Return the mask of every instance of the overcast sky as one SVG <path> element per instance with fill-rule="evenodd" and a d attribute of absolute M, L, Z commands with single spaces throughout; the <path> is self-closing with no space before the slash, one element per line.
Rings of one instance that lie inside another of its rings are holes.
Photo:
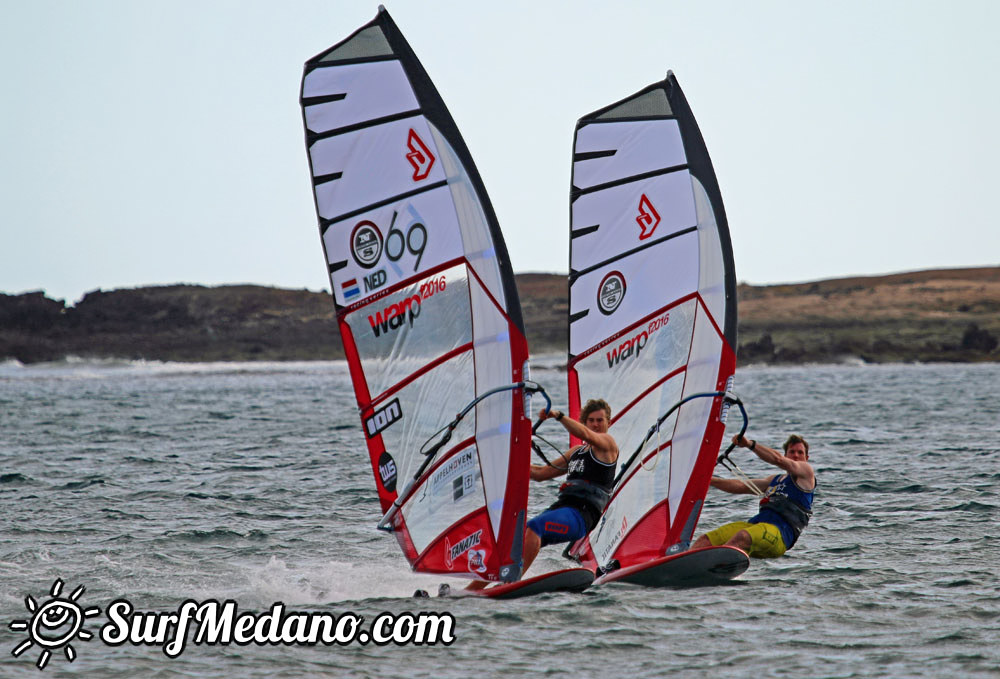
<path fill-rule="evenodd" d="M 761 284 L 930 268 L 1000 265 L 1000 237 L 995 196 L 1000 185 L 1000 87 L 1000 2 L 702 2 L 512 1 L 494 3 L 399 0 L 385 3 L 442 95 L 469 146 L 496 209 L 516 271 L 568 271 L 568 199 L 572 137 L 577 118 L 675 72 L 699 122 L 715 166 L 729 219 L 739 280 Z M 181 282 L 208 284 L 245 283 L 328 290 L 309 179 L 298 96 L 303 62 L 374 18 L 379 3 L 356 0 L 173 0 L 169 2 L 2 0 L 0 116 L 0 292 L 40 290 L 71 303 L 90 290 Z"/>

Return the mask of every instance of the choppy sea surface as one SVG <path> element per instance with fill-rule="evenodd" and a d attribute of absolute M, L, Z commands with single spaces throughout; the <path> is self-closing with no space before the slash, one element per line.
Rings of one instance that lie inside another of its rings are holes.
<path fill-rule="evenodd" d="M 793 550 L 778 560 L 756 561 L 734 586 L 656 591 L 621 584 L 505 602 L 470 599 L 411 599 L 415 587 L 434 589 L 440 580 L 411 573 L 393 538 L 374 529 L 379 510 L 345 363 L 182 364 L 70 362 L 35 366 L 0 365 L 0 677 L 495 677 L 537 672 L 550 677 L 998 677 L 1000 664 L 1000 365 L 942 365 L 751 367 L 738 371 L 736 388 L 750 410 L 750 436 L 777 446 L 790 431 L 807 437 L 820 484 L 813 521 Z M 31 617 L 26 596 L 42 605 L 57 578 L 65 583 L 64 595 L 83 584 L 79 604 L 102 609 L 122 597 L 143 611 L 175 611 L 184 600 L 235 600 L 241 609 L 265 610 L 277 601 L 298 611 L 352 612 L 369 618 L 383 612 L 451 612 L 457 639 L 450 645 L 189 646 L 171 660 L 156 646 L 107 646 L 96 634 L 106 617 L 87 619 L 92 640 L 76 639 L 73 663 L 58 649 L 39 671 L 40 644 L 12 656 L 29 635 L 8 625 Z M 698 531 L 753 514 L 753 498 L 710 492 Z M 559 357 L 541 357 L 532 373 L 562 405 L 566 401 Z M 534 572 L 569 566 L 552 547 L 542 552 Z M 532 508 L 548 505 L 556 485 L 532 484 Z M 772 470 L 744 452 L 739 464 L 753 476 Z"/>

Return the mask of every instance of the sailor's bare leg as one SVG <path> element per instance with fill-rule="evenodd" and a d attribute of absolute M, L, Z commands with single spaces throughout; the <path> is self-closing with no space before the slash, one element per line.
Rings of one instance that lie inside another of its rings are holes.
<path fill-rule="evenodd" d="M 523 556 L 524 566 L 522 572 L 522 577 L 527 571 L 539 553 L 541 546 L 541 539 L 534 531 L 528 528 L 526 532 L 524 543 Z"/>
<path fill-rule="evenodd" d="M 692 544 L 690 549 L 696 549 L 713 546 L 712 544 L 707 535 L 708 534 L 703 534 Z"/>
<path fill-rule="evenodd" d="M 740 530 L 725 544 L 728 546 L 737 547 L 748 554 L 752 543 L 752 538 L 746 530 Z"/>

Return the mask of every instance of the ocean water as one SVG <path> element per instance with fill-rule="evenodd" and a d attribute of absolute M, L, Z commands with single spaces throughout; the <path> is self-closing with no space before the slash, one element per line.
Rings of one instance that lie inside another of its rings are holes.
<path fill-rule="evenodd" d="M 757 561 L 733 586 L 655 591 L 621 584 L 507 602 L 409 597 L 417 586 L 434 590 L 440 579 L 411 574 L 393 538 L 374 529 L 379 511 L 344 363 L 174 364 L 72 362 L 37 366 L 0 365 L 0 677 L 498 677 L 534 672 L 553 677 L 1000 677 L 1000 365 L 947 365 L 752 367 L 739 370 L 736 385 L 750 412 L 750 436 L 777 446 L 790 431 L 807 436 L 820 485 L 813 520 L 795 548 L 779 560 Z M 123 597 L 143 611 L 176 611 L 183 601 L 234 600 L 241 610 L 263 610 L 280 601 L 290 609 L 374 617 L 383 612 L 450 612 L 456 621 L 451 645 L 189 646 L 173 659 L 155 645 L 106 646 L 97 635 L 109 603 Z M 74 662 L 59 648 L 39 671 L 40 644 L 12 656 L 29 634 L 8 624 L 30 618 L 26 596 L 43 605 L 57 579 L 65 582 L 64 596 L 82 584 L 77 603 L 103 611 L 83 624 L 95 638 L 74 640 Z M 698 531 L 753 514 L 753 498 L 711 491 Z M 532 372 L 560 405 L 566 402 L 559 357 L 541 357 Z M 532 508 L 545 507 L 555 494 L 555 484 L 532 484 Z M 543 552 L 533 573 L 568 566 L 552 547 Z M 742 450 L 738 462 L 752 476 L 772 471 Z"/>

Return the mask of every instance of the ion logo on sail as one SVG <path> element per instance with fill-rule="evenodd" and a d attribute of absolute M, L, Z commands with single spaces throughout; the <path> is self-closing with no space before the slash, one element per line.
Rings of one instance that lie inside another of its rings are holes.
<path fill-rule="evenodd" d="M 612 314 L 618 307 L 623 299 L 626 291 L 625 279 L 621 273 L 617 271 L 612 271 L 606 275 L 599 285 L 597 302 L 600 310 L 603 314 L 608 315 Z"/>
<path fill-rule="evenodd" d="M 370 269 L 377 264 L 381 256 L 383 245 L 383 238 L 376 224 L 368 220 L 360 221 L 354 228 L 351 237 L 351 253 L 359 266 Z"/>
<path fill-rule="evenodd" d="M 401 408 L 398 397 L 373 413 L 374 414 L 365 420 L 365 428 L 369 438 L 373 437 L 386 429 L 398 420 L 402 419 Z"/>
<path fill-rule="evenodd" d="M 407 142 L 407 146 L 410 152 L 406 156 L 414 170 L 412 178 L 415 182 L 427 178 L 436 159 L 415 131 L 411 127 Z"/>
<path fill-rule="evenodd" d="M 646 194 L 643 194 L 639 204 L 639 215 L 635 218 L 641 230 L 639 238 L 641 240 L 649 238 L 654 232 L 660 222 L 660 216 Z"/>

